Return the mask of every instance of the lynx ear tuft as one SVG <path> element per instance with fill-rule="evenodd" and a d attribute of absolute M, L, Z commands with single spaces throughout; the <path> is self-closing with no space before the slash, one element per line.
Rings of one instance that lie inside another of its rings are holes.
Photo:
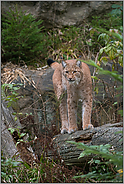
<path fill-rule="evenodd" d="M 78 60 L 77 62 L 77 66 L 80 67 L 81 65 L 81 61 Z"/>
<path fill-rule="evenodd" d="M 67 62 L 62 61 L 62 65 L 64 69 L 65 68 L 67 64 L 65 63 Z"/>

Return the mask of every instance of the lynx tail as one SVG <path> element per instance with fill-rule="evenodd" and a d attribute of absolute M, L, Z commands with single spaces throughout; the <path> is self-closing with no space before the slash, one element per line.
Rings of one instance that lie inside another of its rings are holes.
<path fill-rule="evenodd" d="M 59 67 L 59 63 L 52 60 L 53 59 L 48 59 L 47 62 L 48 65 L 55 70 L 55 69 Z"/>
<path fill-rule="evenodd" d="M 55 62 L 56 61 L 51 60 L 53 59 L 48 59 L 47 62 L 48 65 L 51 66 L 51 64 Z"/>

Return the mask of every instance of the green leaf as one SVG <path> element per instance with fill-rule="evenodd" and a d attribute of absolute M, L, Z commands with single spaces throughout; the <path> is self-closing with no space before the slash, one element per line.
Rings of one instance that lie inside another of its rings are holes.
<path fill-rule="evenodd" d="M 99 42 L 101 38 L 102 39 L 105 41 L 105 44 L 108 44 L 109 40 L 109 38 L 110 38 L 108 34 L 104 33 L 103 33 L 98 36 L 98 40 Z"/>
<path fill-rule="evenodd" d="M 100 160 L 95 160 L 95 163 L 100 164 Z"/>
<path fill-rule="evenodd" d="M 101 61 L 104 63 L 105 67 L 108 62 L 108 57 L 104 56 L 105 57 L 101 57 L 100 61 Z"/>
<path fill-rule="evenodd" d="M 76 176 L 72 177 L 75 179 L 80 178 L 90 178 L 97 172 L 95 171 L 91 172 L 89 172 L 89 173 L 84 175 Z"/>
<path fill-rule="evenodd" d="M 30 166 L 26 163 L 24 163 L 24 166 L 28 169 L 30 169 Z"/>
<path fill-rule="evenodd" d="M 15 130 L 14 128 L 8 128 L 8 129 L 11 133 L 12 135 Z"/>
<path fill-rule="evenodd" d="M 1 171 L 1 176 L 4 177 L 7 175 L 6 173 L 2 172 Z"/>
<path fill-rule="evenodd" d="M 85 156 L 86 155 L 85 152 L 82 152 L 78 158 L 79 159 Z"/>
<path fill-rule="evenodd" d="M 92 42 L 91 39 L 87 41 L 86 40 L 87 45 L 92 46 Z"/>
<path fill-rule="evenodd" d="M 18 118 L 17 117 L 16 115 L 14 118 L 14 119 L 16 122 Z"/>
<path fill-rule="evenodd" d="M 13 90 L 19 90 L 21 88 L 19 87 L 13 87 Z"/>
<path fill-rule="evenodd" d="M 18 113 L 14 112 L 13 111 L 12 115 L 16 115 Z"/>
<path fill-rule="evenodd" d="M 121 115 L 123 118 L 123 110 L 118 110 L 118 112 L 117 113 Z"/>
<path fill-rule="evenodd" d="M 92 60 L 88 61 L 80 60 L 82 61 L 83 61 L 83 62 L 95 67 L 99 70 L 98 73 L 101 74 L 110 75 L 111 76 L 122 83 L 123 81 L 122 75 L 117 74 L 117 72 L 115 71 L 104 70 L 104 69 L 100 67 L 93 61 Z"/>
<path fill-rule="evenodd" d="M 114 105 L 115 105 L 119 102 L 114 102 L 113 106 Z"/>
<path fill-rule="evenodd" d="M 21 133 L 19 137 L 21 138 L 22 137 L 26 135 L 26 133 Z"/>
<path fill-rule="evenodd" d="M 120 8 L 120 5 L 116 4 L 115 4 L 114 5 L 113 3 L 112 8 L 117 8 L 115 9 Z"/>
<path fill-rule="evenodd" d="M 92 79 L 98 80 L 99 79 L 95 76 L 91 76 Z"/>
<path fill-rule="evenodd" d="M 12 102 L 8 102 L 7 107 L 9 108 L 12 104 Z"/>
<path fill-rule="evenodd" d="M 23 113 L 18 113 L 18 115 L 23 115 Z"/>
<path fill-rule="evenodd" d="M 11 89 L 13 88 L 13 84 L 6 84 L 7 87 Z"/>

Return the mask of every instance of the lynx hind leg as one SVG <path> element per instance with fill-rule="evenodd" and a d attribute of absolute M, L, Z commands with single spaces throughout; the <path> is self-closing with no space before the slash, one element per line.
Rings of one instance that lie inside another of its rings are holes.
<path fill-rule="evenodd" d="M 84 102 L 83 101 L 82 110 L 82 126 L 83 130 L 87 129 L 94 128 L 92 124 L 91 123 L 91 115 L 92 105 L 92 101 L 88 102 L 88 101 Z"/>

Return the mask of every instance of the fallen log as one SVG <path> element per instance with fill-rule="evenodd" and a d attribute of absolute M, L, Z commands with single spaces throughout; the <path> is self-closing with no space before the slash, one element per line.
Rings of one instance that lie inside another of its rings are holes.
<path fill-rule="evenodd" d="M 122 151 L 123 147 L 123 132 L 122 134 L 123 128 L 123 124 L 121 121 L 120 123 L 112 124 L 108 124 L 92 129 L 77 131 L 74 133 L 70 135 L 68 134 L 59 134 L 54 137 L 53 140 L 54 143 L 58 153 L 64 161 L 66 165 L 81 165 L 91 159 L 91 156 L 86 156 L 82 158 L 78 159 L 79 156 L 82 151 L 81 149 L 77 148 L 77 146 L 73 144 L 68 143 L 67 141 L 70 141 L 81 142 L 87 145 L 101 145 L 110 144 L 114 150 L 121 151 Z M 52 152 L 49 152 L 49 156 L 51 157 L 52 156 Z"/>

